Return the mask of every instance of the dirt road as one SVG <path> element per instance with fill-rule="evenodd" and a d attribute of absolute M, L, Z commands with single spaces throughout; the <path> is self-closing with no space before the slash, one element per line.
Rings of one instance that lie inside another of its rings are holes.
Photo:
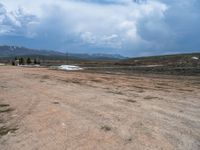
<path fill-rule="evenodd" d="M 157 150 L 200 150 L 200 77 L 182 77 L 158 75 L 139 76 L 118 75 L 90 73 L 82 72 L 68 72 L 51 70 L 44 68 L 26 68 L 6 66 L 0 66 L 0 150 Z"/>

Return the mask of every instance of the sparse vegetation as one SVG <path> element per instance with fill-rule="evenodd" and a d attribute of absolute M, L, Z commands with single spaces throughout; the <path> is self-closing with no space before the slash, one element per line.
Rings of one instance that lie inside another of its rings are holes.
<path fill-rule="evenodd" d="M 100 128 L 105 131 L 106 131 L 106 132 L 111 130 L 111 127 L 106 125 L 105 125 Z"/>
<path fill-rule="evenodd" d="M 158 97 L 151 96 L 148 96 L 144 97 L 144 99 L 149 100 L 154 99 L 158 99 Z"/>
<path fill-rule="evenodd" d="M 8 104 L 0 104 L 0 125 L 1 123 L 0 130 L 0 138 L 5 135 L 9 133 L 12 133 L 16 131 L 17 129 L 18 128 L 8 125 L 8 117 L 9 119 L 8 114 L 10 113 L 7 113 L 11 111 L 14 109 L 10 108 L 10 105 Z M 5 116 L 6 114 L 6 117 L 3 117 L 1 116 Z"/>
<path fill-rule="evenodd" d="M 123 95 L 123 92 L 119 91 L 108 91 L 106 92 L 111 93 L 119 95 Z"/>
<path fill-rule="evenodd" d="M 0 104 L 0 113 L 2 113 L 9 112 L 14 110 L 12 107 L 11 109 L 9 104 Z"/>
<path fill-rule="evenodd" d="M 45 79 L 49 79 L 51 77 L 47 75 L 44 75 L 40 78 Z"/>
<path fill-rule="evenodd" d="M 138 101 L 129 99 L 125 101 L 132 103 L 136 103 Z"/>
<path fill-rule="evenodd" d="M 53 70 L 46 68 L 38 68 L 16 67 L 6 66 L 8 67 L 0 67 L 0 86 L 6 86 L 6 90 L 2 89 L 2 95 L 0 95 L 0 102 L 2 109 L 13 108 L 16 110 L 0 113 L 0 130 L 2 137 L 0 141 L 5 141 L 5 144 L 0 144 L 0 149 L 9 149 L 10 147 L 6 145 L 8 142 L 13 147 L 19 147 L 26 143 L 30 143 L 23 147 L 25 149 L 29 148 L 44 149 L 43 144 L 35 147 L 35 138 L 29 135 L 32 133 L 46 145 L 62 148 L 66 143 L 66 131 L 71 131 L 67 139 L 69 143 L 73 143 L 74 148 L 88 147 L 88 142 L 94 148 L 96 147 L 107 146 L 111 149 L 117 148 L 122 149 L 130 149 L 144 145 L 143 149 L 148 148 L 147 146 L 153 146 L 149 149 L 162 149 L 173 148 L 188 149 L 188 144 L 195 143 L 189 149 L 197 149 L 198 143 L 195 144 L 198 138 L 199 124 L 198 113 L 199 115 L 199 90 L 200 84 L 193 84 L 200 81 L 198 76 L 185 77 L 154 75 L 136 75 L 124 74 L 120 75 L 89 72 L 82 71 L 78 72 L 68 72 Z M 180 91 L 181 88 L 190 90 L 192 92 Z M 183 131 L 190 131 L 191 129 L 197 132 L 184 132 L 184 136 L 182 136 Z M 152 127 L 156 127 L 156 134 Z M 114 144 L 114 147 L 105 144 Z M 93 82 L 97 80 L 101 80 L 101 82 Z M 52 132 L 56 137 L 56 142 Z M 171 143 L 171 139 L 176 141 Z M 18 127 L 20 130 L 15 132 Z M 155 87 L 159 85 L 160 89 Z M 91 144 L 91 138 L 94 139 Z M 142 94 L 137 92 L 143 91 Z"/>
<path fill-rule="evenodd" d="M 54 104 L 58 104 L 60 103 L 56 101 L 54 102 L 52 103 Z"/>
<path fill-rule="evenodd" d="M 5 135 L 9 133 L 10 131 L 10 133 L 14 133 L 18 128 L 9 127 L 3 126 L 1 127 L 0 128 L 0 137 Z"/>
<path fill-rule="evenodd" d="M 0 107 L 9 107 L 11 105 L 7 104 L 0 104 Z"/>

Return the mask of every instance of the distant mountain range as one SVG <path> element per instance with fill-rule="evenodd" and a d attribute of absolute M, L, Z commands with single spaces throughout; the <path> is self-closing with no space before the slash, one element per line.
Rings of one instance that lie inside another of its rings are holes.
<path fill-rule="evenodd" d="M 31 49 L 23 47 L 15 46 L 9 46 L 5 45 L 7 46 L 0 46 L 0 58 L 7 58 L 25 56 L 23 57 L 32 56 L 36 56 L 48 58 L 60 58 L 60 59 L 64 58 L 69 57 L 69 59 L 71 58 L 75 59 L 90 60 L 119 60 L 127 58 L 117 54 L 80 54 L 68 53 L 68 54 L 56 51 L 44 50 Z"/>

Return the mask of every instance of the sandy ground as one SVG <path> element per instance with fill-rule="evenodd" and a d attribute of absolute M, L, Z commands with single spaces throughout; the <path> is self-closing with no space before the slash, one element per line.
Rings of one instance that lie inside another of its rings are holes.
<path fill-rule="evenodd" d="M 142 76 L 136 75 L 119 75 L 103 74 L 80 72 L 68 72 L 51 70 L 44 68 L 29 68 L 0 66 L 0 104 L 10 104 L 11 111 L 0 113 L 0 126 L 15 127 L 17 130 L 0 137 L 0 149 L 3 150 L 157 150 L 200 150 L 200 77 L 182 77 L 158 75 L 146 75 Z"/>

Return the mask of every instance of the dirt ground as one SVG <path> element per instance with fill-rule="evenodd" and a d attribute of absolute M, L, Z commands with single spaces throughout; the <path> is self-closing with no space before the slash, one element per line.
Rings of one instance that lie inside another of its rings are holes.
<path fill-rule="evenodd" d="M 5 66 L 0 66 L 0 149 L 3 150 L 158 150 L 200 150 L 200 77 L 189 77 L 158 75 L 127 75 L 107 74 L 80 72 L 70 72 L 51 70 L 44 68 L 28 68 Z"/>

